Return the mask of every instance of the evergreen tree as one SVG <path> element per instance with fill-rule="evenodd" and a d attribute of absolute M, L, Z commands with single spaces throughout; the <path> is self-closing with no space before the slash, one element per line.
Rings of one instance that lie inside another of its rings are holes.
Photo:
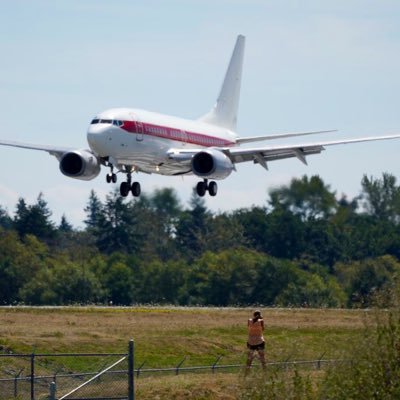
<path fill-rule="evenodd" d="M 73 227 L 68 221 L 65 215 L 66 214 L 63 214 L 59 225 L 58 228 L 59 231 L 63 233 L 69 233 L 73 232 Z"/>
<path fill-rule="evenodd" d="M 0 227 L 4 228 L 5 229 L 11 229 L 12 227 L 13 222 L 7 211 L 1 206 L 0 207 Z"/>
<path fill-rule="evenodd" d="M 182 211 L 180 203 L 175 190 L 171 188 L 166 188 L 164 189 L 156 189 L 150 198 L 150 203 L 156 214 L 157 219 L 163 231 L 166 236 L 171 237 L 175 232 L 175 227 L 176 221 L 181 211 Z"/>
<path fill-rule="evenodd" d="M 115 252 L 122 252 L 130 254 L 137 252 L 140 248 L 142 236 L 141 232 L 142 228 L 138 223 L 138 218 L 134 206 L 134 202 L 126 202 L 124 198 L 120 196 L 118 191 L 114 191 L 107 195 L 106 201 L 98 218 L 96 231 L 95 232 L 97 246 L 101 252 L 108 254 Z"/>
<path fill-rule="evenodd" d="M 21 237 L 31 234 L 42 240 L 50 241 L 54 238 L 55 229 L 54 225 L 50 218 L 52 214 L 47 203 L 44 199 L 43 193 L 40 193 L 35 204 L 28 206 L 24 199 L 20 198 L 17 205 L 17 210 L 14 219 L 14 226 Z"/>
<path fill-rule="evenodd" d="M 175 256 L 175 251 L 174 240 L 176 232 L 178 220 L 182 210 L 178 197 L 174 189 L 168 188 L 163 189 L 157 189 L 149 198 L 149 207 L 147 216 L 150 220 L 144 222 L 146 227 L 152 234 L 152 238 L 157 237 L 157 241 L 153 242 L 153 249 L 157 257 L 165 261 Z M 151 226 L 148 225 L 151 220 Z"/>
<path fill-rule="evenodd" d="M 89 231 L 94 231 L 97 229 L 99 221 L 102 211 L 102 204 L 100 200 L 94 190 L 91 190 L 88 202 L 84 210 L 86 214 L 86 218 L 84 221 Z"/>
<path fill-rule="evenodd" d="M 182 212 L 180 216 L 176 231 L 176 239 L 179 249 L 182 254 L 190 259 L 194 259 L 196 257 L 201 255 L 206 249 L 207 237 L 209 234 L 209 225 L 208 223 L 211 217 L 211 213 L 207 210 L 204 199 L 198 196 L 194 189 L 190 201 L 190 209 Z"/>
<path fill-rule="evenodd" d="M 26 230 L 25 221 L 27 220 L 28 216 L 28 207 L 25 200 L 23 198 L 19 198 L 16 206 L 16 210 L 13 222 L 14 226 L 14 227 L 21 237 L 25 235 L 26 234 Z"/>

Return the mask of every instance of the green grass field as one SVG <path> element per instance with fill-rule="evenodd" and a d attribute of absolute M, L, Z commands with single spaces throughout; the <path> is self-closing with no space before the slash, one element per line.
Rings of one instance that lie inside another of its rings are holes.
<path fill-rule="evenodd" d="M 2 352 L 31 353 L 33 348 L 36 353 L 117 352 L 126 352 L 129 339 L 133 338 L 135 342 L 135 367 L 145 362 L 145 368 L 174 367 L 186 356 L 185 366 L 210 365 L 221 355 L 220 364 L 244 364 L 246 357 L 247 320 L 251 315 L 252 309 L 218 308 L 190 308 L 146 307 L 120 308 L 74 307 L 55 308 L 2 307 L 0 311 L 0 344 Z M 364 330 L 369 319 L 366 311 L 317 309 L 261 309 L 266 325 L 265 337 L 267 345 L 266 352 L 268 361 L 299 360 L 319 359 L 323 355 L 324 359 L 340 358 Z M 145 377 L 137 379 L 137 392 L 140 399 L 163 399 L 178 398 L 225 399 L 234 398 L 243 384 L 241 374 L 236 372 L 214 374 L 209 373 L 159 377 Z M 90 370 L 89 360 L 79 359 L 79 365 L 70 364 L 68 368 L 72 370 Z M 49 372 L 55 366 L 49 363 Z"/>

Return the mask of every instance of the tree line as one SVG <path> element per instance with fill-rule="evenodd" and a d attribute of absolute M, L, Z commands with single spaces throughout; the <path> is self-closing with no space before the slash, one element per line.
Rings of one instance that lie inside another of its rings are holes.
<path fill-rule="evenodd" d="M 362 177 L 360 195 L 352 199 L 338 195 L 318 176 L 295 178 L 287 185 L 271 189 L 265 205 L 239 209 L 231 212 L 212 212 L 206 207 L 204 199 L 194 193 L 188 206 L 182 205 L 174 189 L 166 188 L 132 199 L 123 198 L 112 190 L 102 202 L 93 190 L 85 207 L 84 229 L 75 229 L 64 215 L 58 225 L 51 221 L 52 214 L 42 193 L 33 205 L 20 198 L 12 216 L 0 205 L 0 304 L 88 304 L 93 303 L 127 305 L 138 303 L 193 305 L 244 305 L 334 307 L 369 307 L 376 293 L 396 288 L 399 283 L 400 261 L 400 187 L 392 174 L 384 173 L 380 178 Z"/>

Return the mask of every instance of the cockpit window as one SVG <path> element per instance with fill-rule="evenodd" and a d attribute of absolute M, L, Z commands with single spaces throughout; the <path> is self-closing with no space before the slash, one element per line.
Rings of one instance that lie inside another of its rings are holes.
<path fill-rule="evenodd" d="M 91 124 L 97 124 L 101 123 L 106 124 L 112 124 L 119 127 L 123 125 L 123 121 L 121 120 L 102 119 L 96 119 L 98 118 L 91 120 Z"/>

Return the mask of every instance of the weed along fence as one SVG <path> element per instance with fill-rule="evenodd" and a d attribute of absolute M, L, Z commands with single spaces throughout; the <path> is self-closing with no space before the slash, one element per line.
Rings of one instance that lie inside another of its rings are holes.
<path fill-rule="evenodd" d="M 137 379 L 161 374 L 170 375 L 178 375 L 184 373 L 216 373 L 217 371 L 236 372 L 244 367 L 244 363 L 223 365 L 221 356 L 216 357 L 215 361 L 210 365 L 204 366 L 188 366 L 186 356 L 175 365 L 168 368 L 145 368 L 145 361 L 134 369 L 134 341 L 130 340 L 127 353 L 106 353 L 44 354 L 0 354 L 0 400 L 6 399 L 39 400 L 45 399 L 56 400 L 87 400 L 116 399 L 135 400 L 134 384 Z M 322 355 L 319 359 L 315 360 L 296 361 L 288 359 L 280 362 L 267 362 L 267 367 L 287 369 L 295 367 L 321 369 L 326 365 L 339 362 L 339 360 L 325 360 Z M 255 362 L 255 368 L 259 364 Z"/>

